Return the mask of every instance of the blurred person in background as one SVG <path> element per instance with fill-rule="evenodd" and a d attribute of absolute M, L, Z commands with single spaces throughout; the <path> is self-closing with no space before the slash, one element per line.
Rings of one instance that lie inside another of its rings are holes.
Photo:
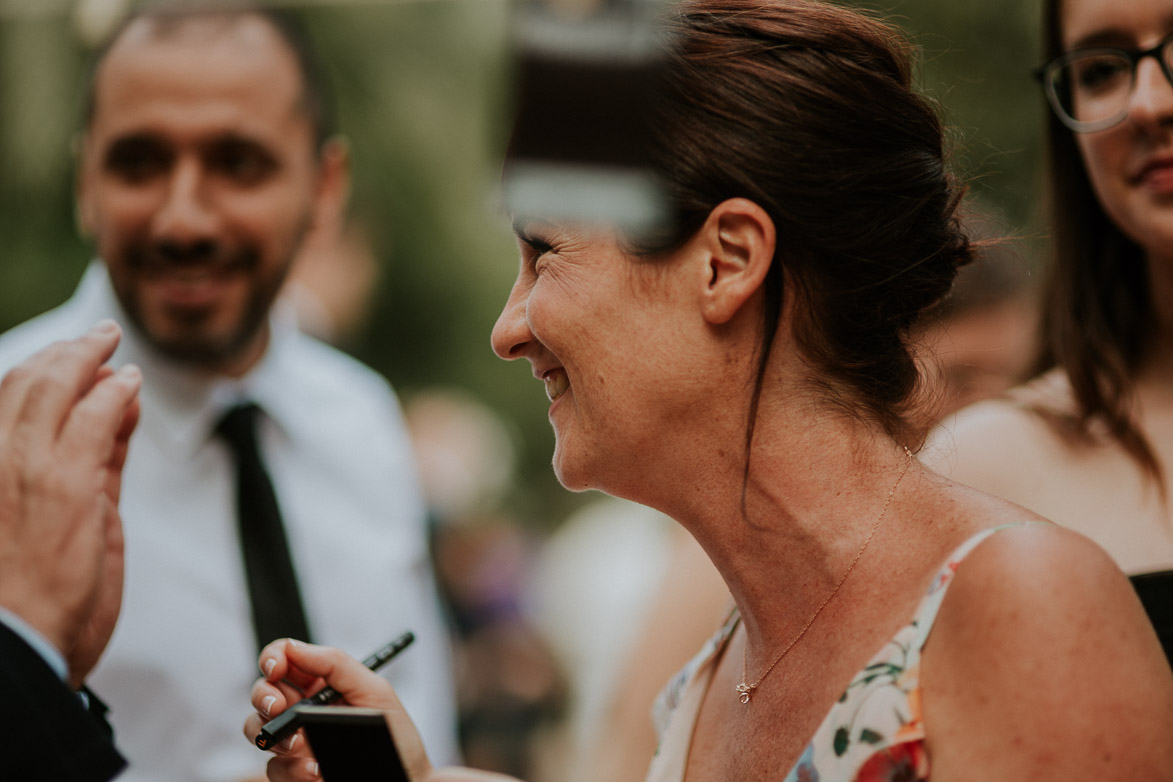
<path fill-rule="evenodd" d="M 447 388 L 428 388 L 412 393 L 405 401 L 405 416 L 415 449 L 430 520 L 436 573 L 450 618 L 456 664 L 461 749 L 465 761 L 477 767 L 527 778 L 540 777 L 550 760 L 549 730 L 561 713 L 565 697 L 565 679 L 545 639 L 539 634 L 530 605 L 539 538 L 510 510 L 515 477 L 514 441 L 508 428 L 495 412 L 469 392 Z"/>
<path fill-rule="evenodd" d="M 319 228 L 307 237 L 292 265 L 284 294 L 291 299 L 299 327 L 304 332 L 322 341 L 337 347 L 349 343 L 361 329 L 369 315 L 379 270 L 379 264 L 367 230 L 361 222 L 343 222 L 343 216 L 339 214 L 317 224 Z"/>
<path fill-rule="evenodd" d="M 651 705 L 657 693 L 727 618 L 733 603 L 723 579 L 695 540 L 662 512 L 630 501 L 605 496 L 592 501 L 566 519 L 543 545 L 531 589 L 535 620 L 569 675 L 569 700 L 560 736 L 563 743 L 554 780 L 575 781 L 642 779 L 657 744 Z"/>
<path fill-rule="evenodd" d="M 85 686 L 90 672 L 105 648 L 119 615 L 123 579 L 123 536 L 118 512 L 121 472 L 137 417 L 141 372 L 126 364 L 116 373 L 105 366 L 119 340 L 119 328 L 104 320 L 80 338 L 52 344 L 4 375 L 0 388 L 0 683 L 6 695 L 5 713 L 0 718 L 0 745 L 5 777 L 30 782 L 108 782 L 127 764 L 114 745 L 102 701 Z"/>
<path fill-rule="evenodd" d="M 669 192 L 667 218 L 658 231 L 636 232 L 547 213 L 513 213 L 521 252 L 519 274 L 491 337 L 498 356 L 525 360 L 546 389 L 555 437 L 554 470 L 567 489 L 597 489 L 657 508 L 689 530 L 713 561 L 737 605 L 725 626 L 666 688 L 659 703 L 661 741 L 647 778 L 653 782 L 692 780 L 1038 780 L 1173 779 L 1173 677 L 1135 593 L 1111 559 L 1089 540 L 1007 501 L 941 478 L 911 454 L 925 433 L 911 410 L 920 375 L 909 336 L 919 318 L 947 293 L 959 268 L 972 259 L 935 107 L 911 88 L 911 48 L 896 29 L 868 15 L 812 0 L 699 0 L 671 6 L 664 77 L 648 110 L 652 131 L 646 157 Z M 339 650 L 277 641 L 265 649 L 252 704 L 270 713 L 286 708 L 306 688 L 332 684 L 349 704 L 384 708 L 412 779 L 432 782 L 500 778 L 465 770 L 434 770 L 391 686 Z M 312 757 L 301 745 L 271 761 L 268 775 L 277 782 L 315 779 Z M 250 736 L 264 718 L 258 712 L 244 726 Z"/>
<path fill-rule="evenodd" d="M 1173 462 L 1173 0 L 1048 0 L 1044 4 L 1044 65 L 1039 71 L 1051 109 L 1048 126 L 1052 258 L 1043 291 L 1041 375 L 1006 396 L 969 407 L 933 438 L 932 459 L 949 476 L 1018 503 L 1097 541 L 1131 577 L 1173 661 L 1173 490 L 1169 469 Z"/>
<path fill-rule="evenodd" d="M 238 724 L 256 668 L 256 650 L 276 637 L 306 635 L 365 655 L 406 629 L 416 633 L 416 645 L 388 668 L 439 754 L 455 759 L 455 713 L 447 638 L 428 556 L 424 510 L 409 441 L 396 398 L 383 379 L 348 357 L 300 333 L 278 296 L 292 260 L 320 227 L 333 224 L 350 187 L 346 147 L 337 137 L 324 75 L 300 26 L 285 13 L 239 5 L 173 3 L 148 6 L 123 23 L 94 63 L 77 183 L 78 220 L 98 253 L 70 301 L 0 337 L 0 365 L 11 366 L 43 346 L 105 316 L 125 325 L 114 363 L 132 361 L 143 368 L 142 421 L 125 472 L 123 499 L 128 567 L 121 622 L 91 680 L 109 701 L 111 721 L 130 764 L 127 780 L 234 782 L 262 774 L 266 756 L 238 741 Z"/>

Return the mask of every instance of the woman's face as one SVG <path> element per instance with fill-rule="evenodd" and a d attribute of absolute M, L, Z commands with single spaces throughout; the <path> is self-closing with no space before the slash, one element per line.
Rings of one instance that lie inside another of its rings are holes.
<path fill-rule="evenodd" d="M 689 409 L 694 416 L 699 355 L 690 349 L 691 331 L 703 327 L 702 320 L 689 305 L 688 277 L 677 257 L 652 261 L 634 260 L 623 252 L 613 234 L 556 224 L 531 222 L 517 226 L 521 258 L 519 275 L 492 333 L 493 350 L 504 359 L 528 358 L 535 376 L 544 382 L 550 403 L 548 414 L 556 435 L 554 469 L 563 485 L 573 490 L 596 488 L 629 498 L 639 472 L 672 437 Z"/>
<path fill-rule="evenodd" d="M 1120 124 L 1100 132 L 1075 134 L 1091 181 L 1103 208 L 1120 229 L 1151 256 L 1173 256 L 1173 89 L 1154 57 L 1140 60 L 1126 118 Z M 1104 46 L 1135 50 L 1150 49 L 1173 31 L 1173 0 L 1060 0 L 1063 51 Z"/>

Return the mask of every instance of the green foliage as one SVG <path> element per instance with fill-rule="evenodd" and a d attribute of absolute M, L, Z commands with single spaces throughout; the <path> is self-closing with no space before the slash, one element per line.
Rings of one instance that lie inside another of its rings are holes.
<path fill-rule="evenodd" d="M 971 195 L 991 210 L 1002 213 L 1012 234 L 1033 236 L 1038 230 L 1043 127 L 1046 109 L 1041 92 L 1030 74 L 1039 59 L 1039 4 L 1020 0 L 986 0 L 980 3 L 943 2 L 939 0 L 857 0 L 849 5 L 876 11 L 901 27 L 920 50 L 919 82 L 923 90 L 940 104 L 946 122 L 952 129 L 955 171 L 968 183 Z M 1038 253 L 1037 242 L 1031 242 L 1027 249 Z"/>

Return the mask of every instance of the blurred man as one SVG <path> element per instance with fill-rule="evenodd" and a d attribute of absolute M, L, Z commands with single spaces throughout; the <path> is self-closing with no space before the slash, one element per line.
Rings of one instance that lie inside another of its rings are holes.
<path fill-rule="evenodd" d="M 138 369 L 127 364 L 117 374 L 102 366 L 118 343 L 119 329 L 107 320 L 77 339 L 52 345 L 22 364 L 0 382 L 0 684 L 7 700 L 0 721 L 0 745 L 5 777 L 30 782 L 107 782 L 126 765 L 113 745 L 101 702 L 91 693 L 77 693 L 110 637 L 119 612 L 123 570 L 123 541 L 118 509 L 120 474 L 138 412 L 137 393 L 142 379 Z"/>
<path fill-rule="evenodd" d="M 389 674 L 438 760 L 456 755 L 449 658 L 426 548 L 423 510 L 400 410 L 386 383 L 356 362 L 299 333 L 277 299 L 296 251 L 341 210 L 349 187 L 346 147 L 332 136 L 329 103 L 318 68 L 298 29 L 282 13 L 243 8 L 194 10 L 188 5 L 142 11 L 122 26 L 96 63 L 78 178 L 78 218 L 98 253 L 70 302 L 0 337 L 0 366 L 12 365 L 48 342 L 102 317 L 113 317 L 128 330 L 114 361 L 134 361 L 144 372 L 140 435 L 126 466 L 123 501 L 128 563 L 122 620 L 92 681 L 110 702 L 112 723 L 131 764 L 126 779 L 231 782 L 261 774 L 266 758 L 238 735 L 260 646 L 278 636 L 307 636 L 363 656 L 405 630 L 415 631 L 417 645 L 389 667 Z"/>

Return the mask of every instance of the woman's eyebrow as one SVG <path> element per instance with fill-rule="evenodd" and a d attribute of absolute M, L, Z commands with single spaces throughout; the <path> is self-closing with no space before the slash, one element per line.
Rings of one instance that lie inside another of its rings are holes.
<path fill-rule="evenodd" d="M 1097 30 L 1082 36 L 1073 42 L 1067 51 L 1074 51 L 1091 48 L 1109 47 L 1118 48 L 1127 48 L 1135 43 L 1134 36 L 1122 29 L 1115 28 Z"/>

